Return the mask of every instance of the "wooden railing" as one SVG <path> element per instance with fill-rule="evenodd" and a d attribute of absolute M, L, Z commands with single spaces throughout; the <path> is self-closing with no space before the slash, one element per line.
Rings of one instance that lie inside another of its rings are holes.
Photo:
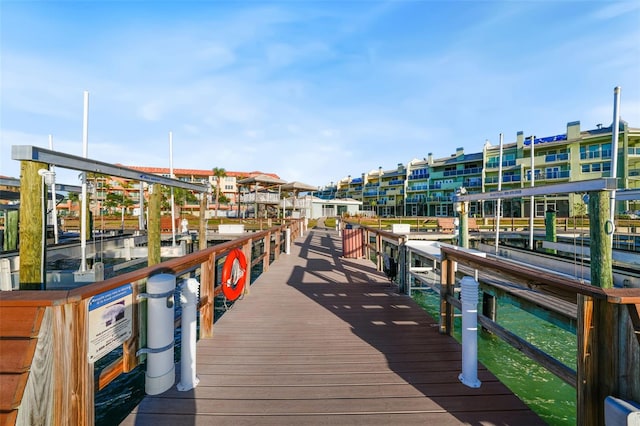
<path fill-rule="evenodd" d="M 37 419 L 38 424 L 75 425 L 93 425 L 95 420 L 94 403 L 95 392 L 105 387 L 121 374 L 131 372 L 144 360 L 144 354 L 137 356 L 136 352 L 145 346 L 145 322 L 146 300 L 137 300 L 136 296 L 144 291 L 148 277 L 161 273 L 169 273 L 179 278 L 200 277 L 199 313 L 200 317 L 200 338 L 209 338 L 213 335 L 214 297 L 222 292 L 215 272 L 218 261 L 223 261 L 227 253 L 234 248 L 242 249 L 252 268 L 262 263 L 262 271 L 266 271 L 271 261 L 279 258 L 285 242 L 284 237 L 286 228 L 290 230 L 292 241 L 303 232 L 304 220 L 292 220 L 283 225 L 257 232 L 171 260 L 68 291 L 22 291 L 0 292 L 0 315 L 17 308 L 33 308 L 44 309 L 27 383 L 18 384 L 12 394 L 23 392 L 18 404 L 9 411 L 1 412 L 3 419 L 14 419 L 16 423 L 31 424 Z M 94 363 L 88 361 L 88 304 L 92 297 L 127 284 L 131 284 L 133 292 L 132 336 L 122 344 L 122 355 L 99 372 L 97 382 L 94 378 Z M 246 280 L 245 294 L 249 293 L 250 274 Z M 253 249 L 258 245 L 263 245 L 261 250 Z"/>
<path fill-rule="evenodd" d="M 440 272 L 439 283 L 429 286 L 440 294 L 439 320 L 441 333 L 453 334 L 455 310 L 461 311 L 461 303 L 454 290 L 457 280 L 465 275 L 475 275 L 474 271 L 482 271 L 485 278 L 479 277 L 480 286 L 497 288 L 496 283 L 485 276 L 492 275 L 515 285 L 515 289 L 526 289 L 573 304 L 578 310 L 574 317 L 571 312 L 539 315 L 542 319 L 563 323 L 566 330 L 575 329 L 577 337 L 577 371 L 570 368 L 539 348 L 501 326 L 490 315 L 478 314 L 478 322 L 486 329 L 576 389 L 578 402 L 577 413 L 578 425 L 602 424 L 604 398 L 609 395 L 640 401 L 640 295 L 639 288 L 619 288 L 603 289 L 573 278 L 491 255 L 479 256 L 471 250 L 443 244 L 440 248 L 439 256 L 426 257 L 434 266 L 422 268 Z M 363 225 L 368 258 L 377 263 L 378 270 L 382 270 L 382 257 L 385 253 L 398 259 L 398 284 L 401 290 L 410 294 L 412 281 L 418 276 L 410 271 L 416 266 L 415 257 L 410 254 L 411 248 L 403 246 L 407 237 Z M 524 309 L 541 313 L 545 308 L 514 291 L 508 296 Z M 483 313 L 491 310 L 478 309 Z"/>

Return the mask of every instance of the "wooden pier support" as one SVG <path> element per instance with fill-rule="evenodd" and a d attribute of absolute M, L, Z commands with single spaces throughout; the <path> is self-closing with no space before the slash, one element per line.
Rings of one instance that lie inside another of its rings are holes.
<path fill-rule="evenodd" d="M 20 290 L 42 289 L 45 281 L 44 272 L 43 245 L 46 241 L 46 234 L 43 230 L 45 221 L 42 205 L 44 193 L 44 185 L 38 171 L 44 169 L 48 170 L 48 164 L 32 161 L 21 161 L 21 170 L 20 211 L 19 215 L 20 229 L 20 245 L 19 249 L 20 261 Z"/>
<path fill-rule="evenodd" d="M 469 248 L 469 228 L 468 224 L 469 220 L 468 215 L 468 202 L 460 202 L 460 209 L 459 213 L 460 217 L 459 229 L 459 233 L 458 237 L 459 241 L 459 246 L 465 248 Z"/>
<path fill-rule="evenodd" d="M 557 242 L 556 216 L 556 212 L 553 208 L 549 208 L 545 213 L 545 240 L 551 242 Z M 556 254 L 557 250 L 553 249 L 547 249 L 547 252 L 551 254 Z"/>
<path fill-rule="evenodd" d="M 161 262 L 161 226 L 160 222 L 161 208 L 161 184 L 154 184 L 150 186 L 149 204 L 148 227 L 148 266 L 152 266 Z"/>
<path fill-rule="evenodd" d="M 619 396 L 618 352 L 619 348 L 618 305 L 612 304 L 605 299 L 601 299 L 578 295 L 578 342 L 577 377 L 577 424 L 588 426 L 604 424 L 604 399 L 610 395 Z M 591 284 L 604 289 L 613 288 L 612 261 L 612 251 L 610 233 L 614 231 L 610 220 L 609 194 L 606 190 L 589 193 L 590 238 L 591 242 Z"/>
<path fill-rule="evenodd" d="M 11 210 L 6 212 L 6 217 L 4 233 L 3 249 L 6 251 L 12 251 L 18 249 L 18 234 L 19 212 L 16 210 Z"/>
<path fill-rule="evenodd" d="M 482 314 L 486 317 L 490 319 L 495 322 L 497 318 L 497 304 L 496 297 L 491 294 L 484 292 L 482 294 Z M 483 326 L 483 331 L 490 332 L 490 331 Z"/>

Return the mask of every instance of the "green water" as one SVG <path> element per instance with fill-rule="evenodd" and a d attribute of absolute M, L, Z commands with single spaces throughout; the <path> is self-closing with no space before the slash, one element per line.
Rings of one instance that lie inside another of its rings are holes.
<path fill-rule="evenodd" d="M 478 357 L 481 362 L 549 425 L 576 425 L 576 390 L 509 345 L 490 333 L 478 332 Z M 577 340 L 574 334 L 563 330 L 509 304 L 499 304 L 497 323 L 543 350 L 568 366 L 575 369 Z M 413 291 L 413 298 L 434 318 L 439 317 L 439 295 L 431 290 Z M 456 318 L 454 337 L 460 341 L 460 318 Z"/>

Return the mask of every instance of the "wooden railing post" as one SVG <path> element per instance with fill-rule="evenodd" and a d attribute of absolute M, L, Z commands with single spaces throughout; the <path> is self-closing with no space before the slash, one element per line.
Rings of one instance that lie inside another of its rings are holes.
<path fill-rule="evenodd" d="M 455 283 L 455 262 L 444 255 L 441 261 L 441 280 L 440 303 L 440 320 L 439 329 L 440 333 L 451 335 L 453 332 L 454 308 L 447 300 L 447 296 L 453 296 Z"/>
<path fill-rule="evenodd" d="M 274 258 L 274 262 L 278 260 L 280 256 L 281 246 L 281 238 L 283 230 L 282 226 L 276 231 L 275 236 L 275 243 Z"/>
<path fill-rule="evenodd" d="M 133 371 L 133 369 L 139 365 L 140 361 L 136 353 L 139 348 L 146 342 L 146 303 L 140 303 L 137 297 L 140 292 L 140 286 L 135 283 L 132 283 L 132 301 L 133 305 L 132 314 L 132 335 L 123 345 L 123 353 L 122 370 L 127 373 Z M 141 317 L 145 319 L 145 321 L 141 321 Z"/>
<path fill-rule="evenodd" d="M 52 395 L 53 401 L 53 424 L 84 425 L 93 425 L 95 420 L 94 405 L 94 371 L 93 364 L 88 361 L 88 298 L 78 302 L 65 304 L 53 307 L 53 350 L 51 354 L 54 358 Z"/>
<path fill-rule="evenodd" d="M 382 244 L 382 236 L 381 234 L 377 232 L 376 235 L 376 263 L 377 269 L 378 271 L 382 271 L 383 267 L 383 263 L 382 252 L 383 251 Z"/>
<path fill-rule="evenodd" d="M 250 293 L 251 277 L 252 261 L 253 263 L 252 252 L 253 252 L 252 248 L 253 244 L 252 245 L 253 240 L 249 239 L 244 243 L 242 250 L 247 260 L 247 264 L 246 279 L 243 292 L 244 295 L 248 295 Z"/>
<path fill-rule="evenodd" d="M 200 290 L 200 297 L 202 301 L 204 301 L 200 309 L 200 334 L 202 338 L 209 338 L 213 336 L 214 316 L 214 299 L 216 280 L 216 253 L 214 252 L 209 256 L 208 260 L 201 265 Z"/>
<path fill-rule="evenodd" d="M 271 232 L 268 232 L 264 237 L 264 247 L 263 268 L 263 272 L 269 271 L 268 270 L 270 265 L 271 245 Z"/>

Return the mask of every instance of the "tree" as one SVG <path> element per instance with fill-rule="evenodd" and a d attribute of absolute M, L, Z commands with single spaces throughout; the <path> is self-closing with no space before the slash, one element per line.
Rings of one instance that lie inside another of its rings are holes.
<path fill-rule="evenodd" d="M 221 178 L 226 177 L 226 170 L 223 168 L 221 168 L 216 167 L 212 169 L 213 175 L 216 179 L 216 204 L 215 215 L 216 219 L 218 217 L 218 213 L 220 201 L 220 196 Z"/>
<path fill-rule="evenodd" d="M 80 198 L 78 193 L 73 192 L 69 192 L 67 196 L 71 203 L 70 214 L 70 216 L 73 211 L 73 205 L 77 203 L 79 203 Z"/>

